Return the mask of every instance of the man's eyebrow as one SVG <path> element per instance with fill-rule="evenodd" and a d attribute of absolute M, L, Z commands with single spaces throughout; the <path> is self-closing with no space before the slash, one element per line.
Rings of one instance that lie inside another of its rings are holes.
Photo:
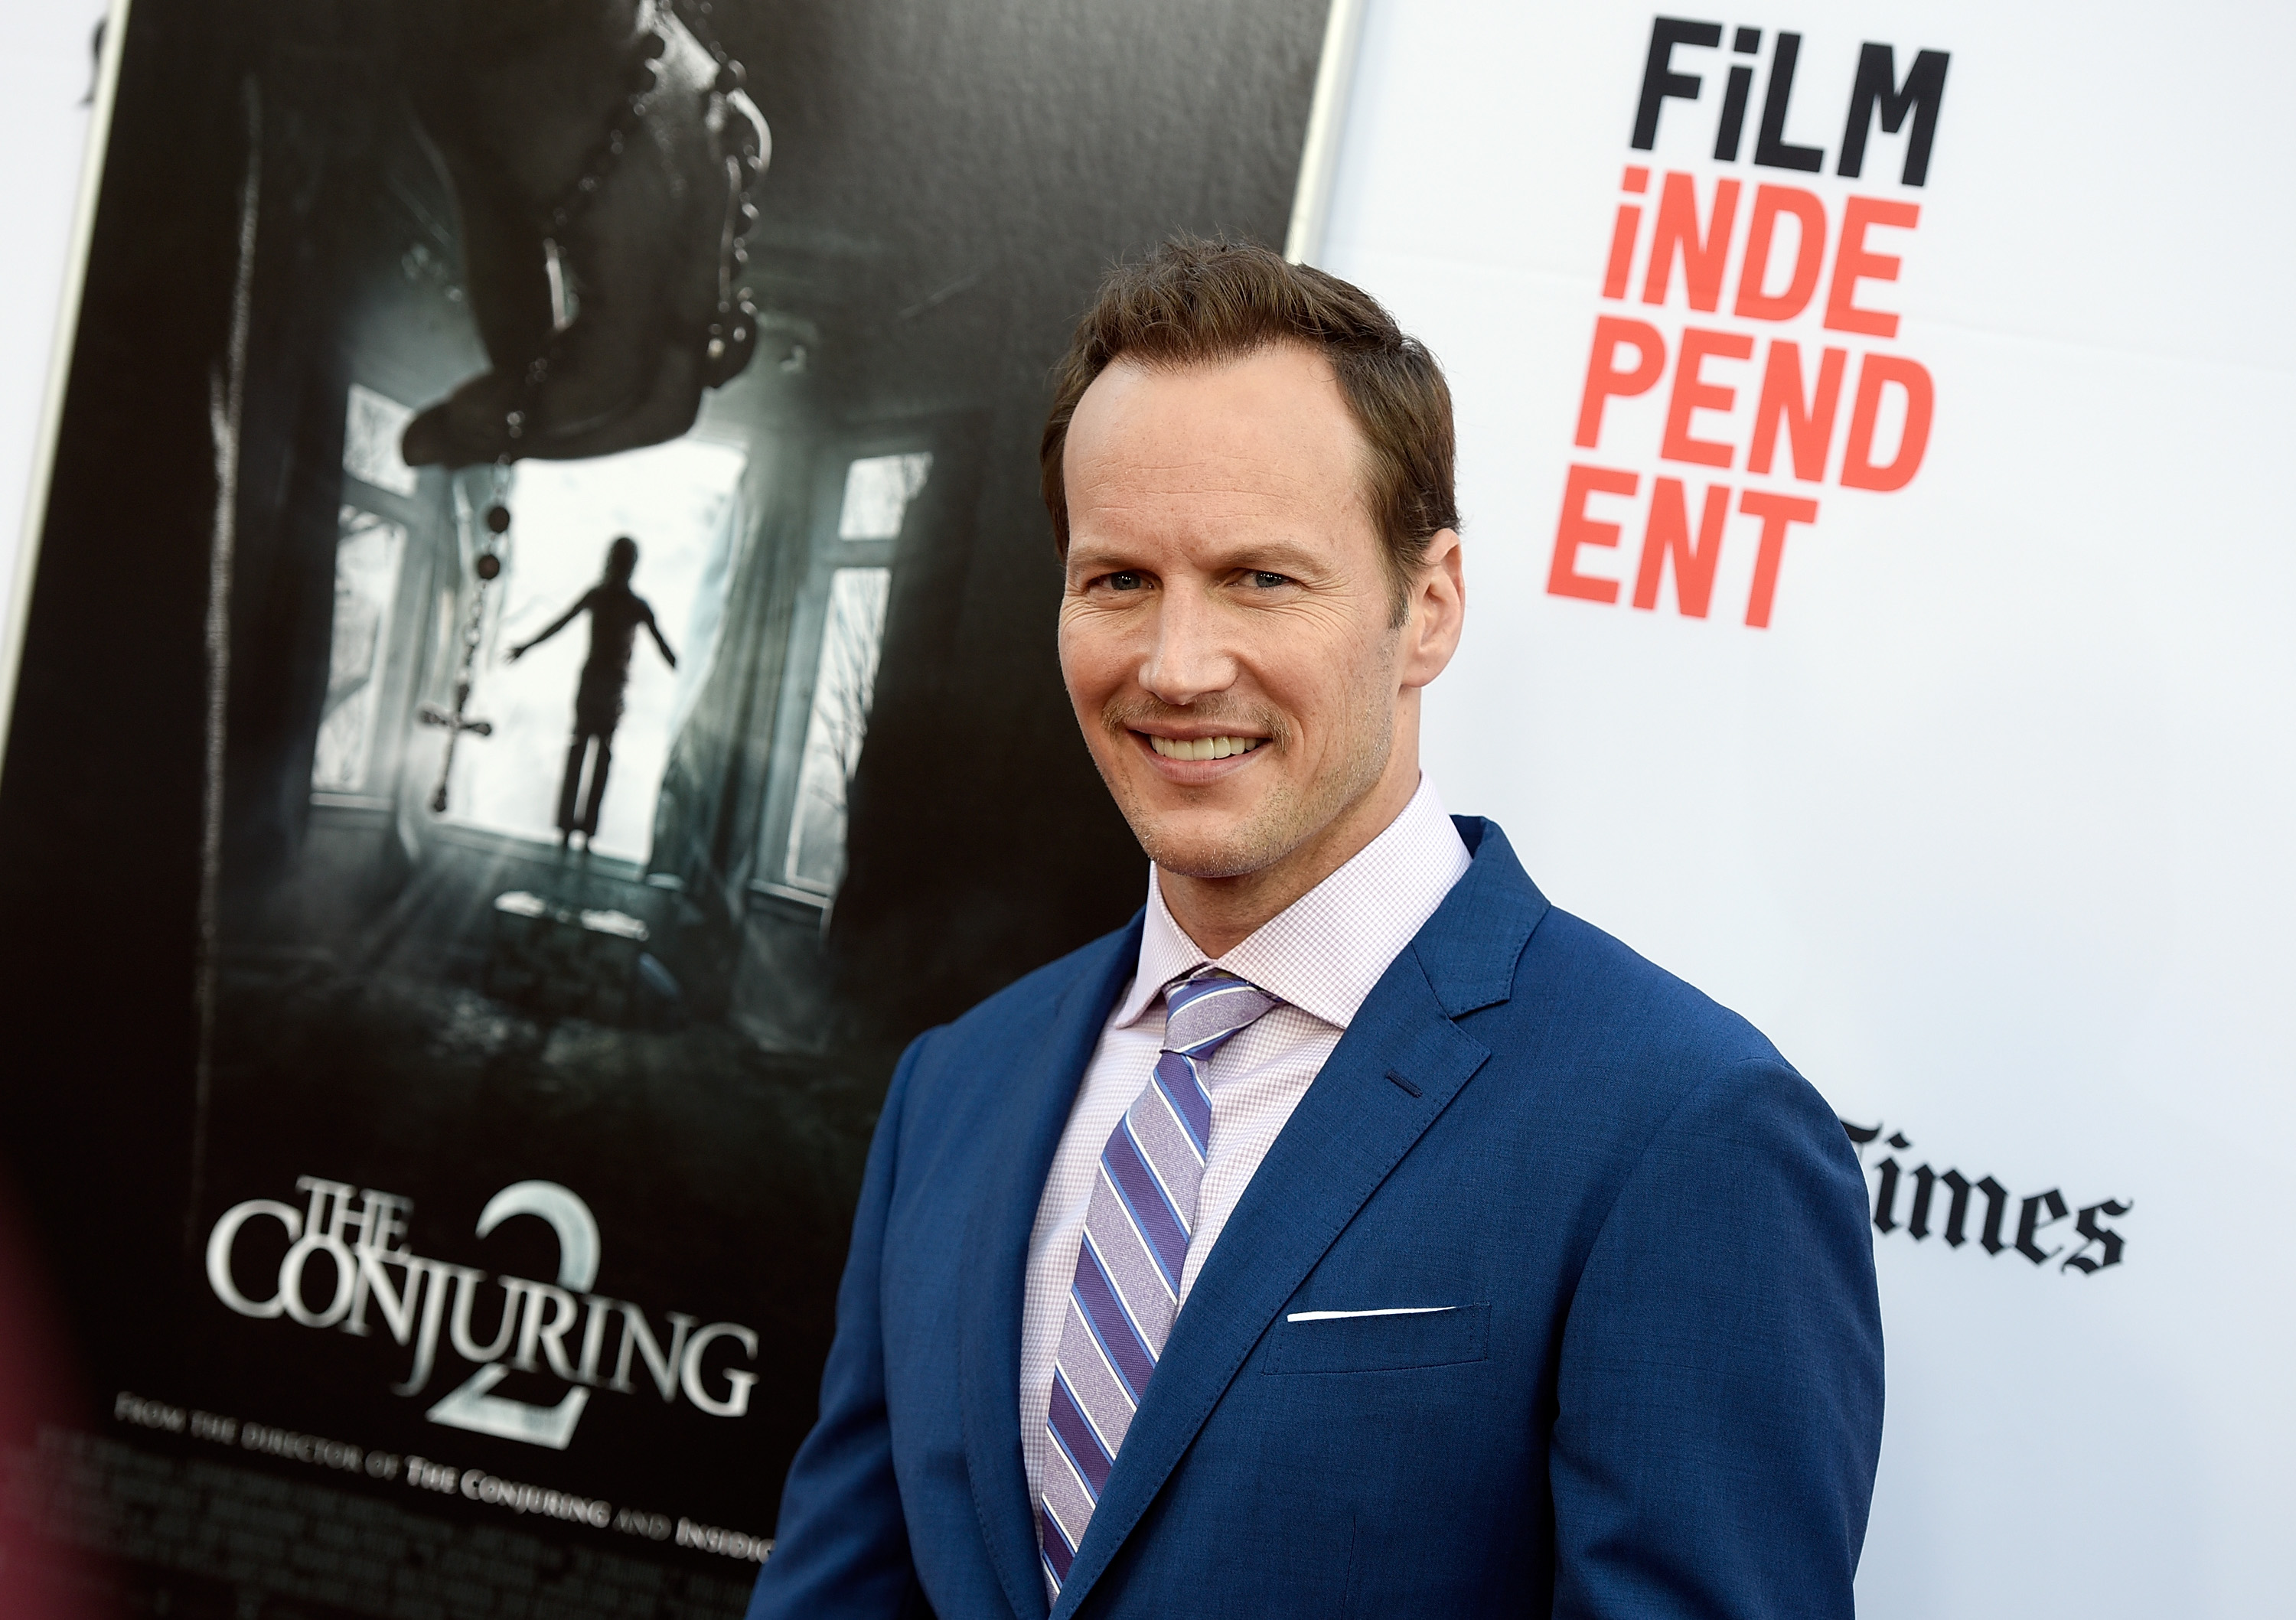
<path fill-rule="evenodd" d="M 1285 573 L 1313 573 L 1328 569 L 1331 560 L 1327 554 L 1288 541 L 1254 542 L 1238 544 L 1229 566 Z"/>
<path fill-rule="evenodd" d="M 1102 544 L 1071 543 L 1064 560 L 1069 570 L 1074 571 L 1079 569 L 1120 570 L 1136 565 L 1126 561 L 1127 553 L 1120 549 Z"/>
<path fill-rule="evenodd" d="M 1226 544 L 1207 547 L 1212 565 L 1222 569 L 1245 569 L 1306 575 L 1327 574 L 1333 561 L 1326 552 L 1290 540 L 1273 538 L 1239 538 Z M 1103 541 L 1089 542 L 1073 541 L 1066 559 L 1066 569 L 1072 573 L 1152 569 L 1128 548 Z"/>

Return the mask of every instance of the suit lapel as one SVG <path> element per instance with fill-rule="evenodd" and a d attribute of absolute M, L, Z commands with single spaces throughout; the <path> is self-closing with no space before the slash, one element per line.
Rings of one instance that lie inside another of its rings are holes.
<path fill-rule="evenodd" d="M 1084 1074 L 1111 1009 L 1137 966 L 1143 920 L 1136 915 L 1129 928 L 1096 946 L 1100 960 L 1083 964 L 1032 1051 L 1016 1051 L 1012 1073 L 981 1078 L 1002 1092 L 1001 1109 L 989 1117 L 980 1139 L 999 1150 L 984 1152 L 980 1190 L 969 1215 L 964 1250 L 974 1270 L 965 1290 L 959 1336 L 959 1375 L 968 1472 L 980 1528 L 1002 1584 L 1019 1620 L 1038 1620 L 1047 1610 L 1021 1444 L 1017 1407 L 1020 1346 L 1028 1247 L 1046 1175 Z"/>
<path fill-rule="evenodd" d="M 1476 862 L 1411 946 L 1391 964 L 1262 1161 L 1179 1314 L 1052 1613 L 1052 1620 L 1073 1615 L 1128 1535 L 1271 1322 L 1347 1224 L 1489 1056 L 1451 1019 L 1507 997 L 1521 950 L 1547 907 L 1493 825 L 1462 822 Z M 1392 1070 L 1418 1089 L 1416 1096 L 1387 1078 Z"/>

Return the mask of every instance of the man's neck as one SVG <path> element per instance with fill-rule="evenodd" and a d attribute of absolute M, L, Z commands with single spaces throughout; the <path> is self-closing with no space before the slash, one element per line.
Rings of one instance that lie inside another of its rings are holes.
<path fill-rule="evenodd" d="M 1193 877 L 1159 867 L 1156 880 L 1166 906 L 1177 924 L 1209 958 L 1223 956 L 1336 871 L 1392 825 L 1417 791 L 1420 777 L 1414 752 L 1406 768 L 1385 772 L 1372 791 L 1308 841 L 1264 868 L 1231 877 Z"/>

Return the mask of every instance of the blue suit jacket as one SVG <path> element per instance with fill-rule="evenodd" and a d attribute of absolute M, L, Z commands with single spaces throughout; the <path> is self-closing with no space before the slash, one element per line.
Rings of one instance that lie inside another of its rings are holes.
<path fill-rule="evenodd" d="M 1053 1615 L 1849 1617 L 1882 1422 L 1882 1350 L 1862 1174 L 1838 1120 L 1759 1031 L 1541 896 L 1492 822 L 1459 817 L 1473 865 L 1376 986 L 1251 1181 L 1177 1319 Z M 868 1162 L 816 1426 L 795 1459 L 750 1620 L 936 1614 L 945 1620 L 1038 1620 L 1047 1613 L 1015 1412 L 1025 1254 L 1050 1160 L 1108 1012 L 1136 966 L 1139 921 L 1026 978 L 909 1049 L 893 1079 Z M 1444 1313 L 1293 1323 L 1292 1313 L 1429 1305 Z"/>

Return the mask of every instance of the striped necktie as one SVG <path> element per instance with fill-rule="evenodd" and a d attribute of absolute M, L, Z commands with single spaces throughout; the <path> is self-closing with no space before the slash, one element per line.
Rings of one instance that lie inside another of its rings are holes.
<path fill-rule="evenodd" d="M 1168 988 L 1166 1040 L 1151 1080 L 1107 1140 L 1091 1196 L 1050 1391 L 1046 1463 L 1038 1526 L 1046 1583 L 1055 1600 L 1170 1330 L 1193 1230 L 1212 1119 L 1201 1066 L 1222 1044 L 1281 1002 L 1240 978 L 1211 969 Z"/>

